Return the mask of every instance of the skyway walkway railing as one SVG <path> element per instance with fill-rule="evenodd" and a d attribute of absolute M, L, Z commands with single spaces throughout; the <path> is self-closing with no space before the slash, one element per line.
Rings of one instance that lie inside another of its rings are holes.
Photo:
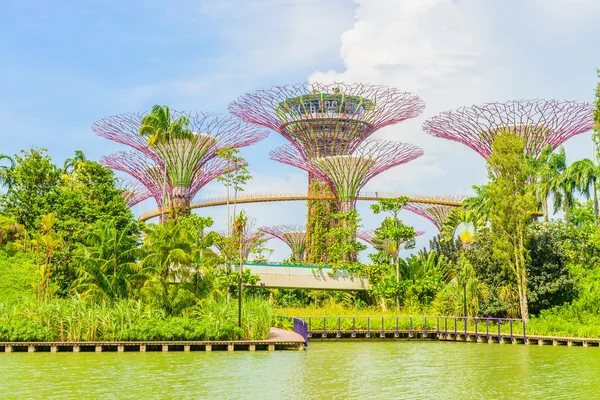
<path fill-rule="evenodd" d="M 457 195 L 430 195 L 410 194 L 398 192 L 361 191 L 356 200 L 369 201 L 375 201 L 381 198 L 396 198 L 405 196 L 408 197 L 410 203 L 422 203 L 435 205 L 460 206 L 467 196 Z M 327 200 L 334 200 L 334 196 L 310 196 L 306 190 L 301 192 L 291 192 L 281 193 L 271 192 L 251 193 L 238 195 L 236 200 L 237 204 L 263 202 L 286 201 Z M 191 209 L 226 205 L 228 202 L 233 204 L 233 198 L 225 196 L 218 196 L 199 199 L 191 203 Z M 158 216 L 162 213 L 160 209 L 156 209 L 140 215 L 139 220 L 144 221 Z"/>

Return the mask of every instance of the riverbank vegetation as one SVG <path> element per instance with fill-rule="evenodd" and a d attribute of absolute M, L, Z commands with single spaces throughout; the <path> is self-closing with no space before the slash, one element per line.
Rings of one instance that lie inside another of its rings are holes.
<path fill-rule="evenodd" d="M 268 336 L 273 314 L 292 316 L 389 315 L 486 316 L 497 318 L 522 318 L 528 321 L 530 334 L 600 337 L 600 209 L 598 197 L 600 178 L 600 85 L 598 89 L 592 158 L 568 162 L 564 149 L 547 147 L 534 152 L 519 134 L 508 129 L 496 136 L 487 165 L 489 182 L 474 188 L 476 195 L 451 211 L 432 204 L 430 212 L 442 230 L 426 247 L 406 256 L 406 250 L 415 248 L 415 230 L 400 219 L 408 198 L 382 199 L 372 206 L 373 217 L 384 216 L 370 241 L 376 251 L 367 263 L 356 261 L 367 247 L 356 239 L 362 220 L 355 210 L 342 213 L 328 201 L 310 200 L 309 209 L 313 231 L 307 239 L 307 253 L 303 258 L 317 269 L 326 252 L 326 265 L 368 278 L 370 289 L 364 292 L 332 292 L 244 288 L 242 313 L 238 322 L 238 296 L 244 284 L 255 286 L 259 278 L 238 268 L 255 254 L 268 254 L 263 235 L 251 231 L 252 220 L 242 211 L 236 212 L 236 197 L 251 177 L 236 149 L 222 149 L 217 155 L 228 162 L 219 179 L 233 195 L 233 215 L 229 217 L 225 233 L 212 231 L 213 219 L 191 214 L 190 203 L 175 195 L 161 205 L 164 215 L 159 224 L 136 221 L 111 170 L 77 152 L 61 166 L 54 164 L 44 149 L 33 148 L 12 156 L 0 155 L 0 183 L 7 191 L 0 195 L 0 340 L 144 340 L 263 339 Z M 143 119 L 140 133 L 151 147 L 194 137 L 182 116 L 171 122 L 169 108 L 157 106 Z"/>
<path fill-rule="evenodd" d="M 238 244 L 243 233 L 227 236 L 211 231 L 212 219 L 191 215 L 178 217 L 163 224 L 138 223 L 124 201 L 111 170 L 88 159 L 80 151 L 62 166 L 55 165 L 44 150 L 34 148 L 11 157 L 3 157 L 0 181 L 8 190 L 0 199 L 0 341 L 79 340 L 200 340 L 221 339 L 266 339 L 271 325 L 271 305 L 255 297 L 256 291 L 248 288 L 242 310 L 241 327 L 238 324 L 237 288 L 238 276 L 225 266 L 238 264 Z M 260 247 L 264 240 L 257 236 L 243 246 Z M 255 283 L 257 278 L 246 272 L 242 275 L 244 283 Z"/>

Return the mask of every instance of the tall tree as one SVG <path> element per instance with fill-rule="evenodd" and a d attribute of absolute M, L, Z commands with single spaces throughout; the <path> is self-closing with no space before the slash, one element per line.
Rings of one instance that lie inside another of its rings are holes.
<path fill-rule="evenodd" d="M 248 164 L 245 159 L 239 156 L 239 150 L 232 148 L 224 148 L 217 151 L 217 156 L 227 161 L 227 167 L 226 167 L 223 175 L 217 177 L 217 180 L 223 183 L 227 190 L 227 205 L 228 219 L 227 224 L 228 234 L 231 234 L 231 221 L 236 219 L 236 214 L 237 196 L 239 192 L 244 190 L 244 186 L 252 177 L 247 168 Z M 230 189 L 232 189 L 234 193 L 233 217 L 230 217 L 229 213 L 230 193 Z"/>
<path fill-rule="evenodd" d="M 505 263 L 509 265 L 517 282 L 521 315 L 523 319 L 528 319 L 526 260 L 528 256 L 526 248 L 526 234 L 527 226 L 535 209 L 535 198 L 532 192 L 528 187 L 532 174 L 531 166 L 524 157 L 525 142 L 523 138 L 511 132 L 502 132 L 495 140 L 492 147 L 492 153 L 488 161 L 488 168 L 491 181 L 488 187 L 490 202 L 490 217 L 494 247 L 494 254 Z"/>

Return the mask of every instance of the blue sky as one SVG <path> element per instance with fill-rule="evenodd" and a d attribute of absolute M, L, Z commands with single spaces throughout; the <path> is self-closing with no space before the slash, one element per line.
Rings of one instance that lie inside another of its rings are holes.
<path fill-rule="evenodd" d="M 146 110 L 158 102 L 178 109 L 225 112 L 229 102 L 241 94 L 278 84 L 320 80 L 386 84 L 421 95 L 428 107 L 420 118 L 378 132 L 377 137 L 412 142 L 424 148 L 427 156 L 375 178 L 366 188 L 437 194 L 468 193 L 471 185 L 485 182 L 485 167 L 481 158 L 462 145 L 432 138 L 420 130 L 424 119 L 441 111 L 482 102 L 530 98 L 551 98 L 592 101 L 600 59 L 600 41 L 595 27 L 600 19 L 600 1 L 593 0 L 291 0 L 217 1 L 65 1 L 3 0 L 0 5 L 3 22 L 0 26 L 0 116 L 2 120 L 0 153 L 12 154 L 33 145 L 46 148 L 58 163 L 80 148 L 93 160 L 123 147 L 95 136 L 89 126 L 100 117 L 121 112 Z M 255 177 L 247 192 L 304 190 L 305 174 L 268 160 L 268 151 L 285 142 L 274 133 L 268 140 L 244 151 Z M 303 222 L 305 207 L 300 203 L 249 205 L 246 210 L 256 218 L 256 225 Z M 571 160 L 591 155 L 589 133 L 570 140 L 565 146 Z M 404 221 L 428 233 L 417 242 L 421 248 L 436 231 L 430 223 L 407 212 Z M 367 203 L 359 206 L 366 227 L 373 228 L 380 222 L 369 212 Z M 288 256 L 284 246 L 273 241 L 274 260 Z M 210 211 L 217 224 L 224 224 L 225 209 Z M 222 194 L 222 188 L 211 183 L 204 195 Z M 149 210 L 153 206 L 145 203 L 137 211 Z"/>

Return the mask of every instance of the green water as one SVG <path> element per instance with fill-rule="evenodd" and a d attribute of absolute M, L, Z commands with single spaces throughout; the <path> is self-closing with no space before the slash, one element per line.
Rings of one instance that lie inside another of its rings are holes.
<path fill-rule="evenodd" d="M 461 343 L 401 342 L 313 343 L 306 352 L 121 353 L 24 353 L 0 354 L 0 399 L 21 398 L 200 398 L 223 399 L 341 399 L 355 398 L 386 399 L 436 399 L 443 398 L 480 399 L 503 398 L 545 399 L 564 398 L 575 399 L 600 398 L 600 348 L 509 345 Z"/>

